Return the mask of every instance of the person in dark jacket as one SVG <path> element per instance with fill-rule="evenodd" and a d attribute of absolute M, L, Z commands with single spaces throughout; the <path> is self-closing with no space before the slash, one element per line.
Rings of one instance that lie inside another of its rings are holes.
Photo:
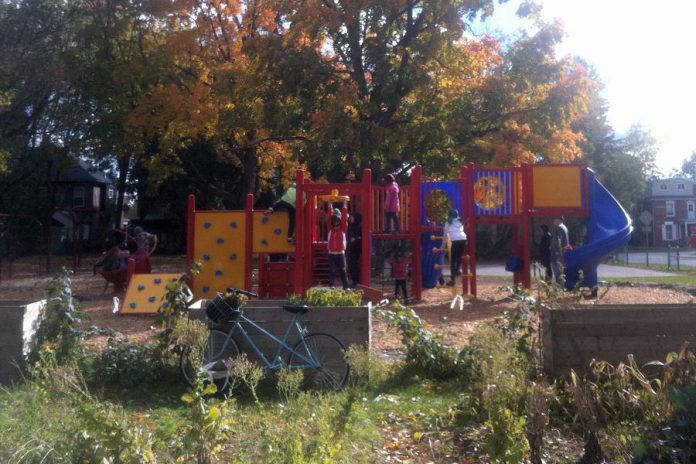
<path fill-rule="evenodd" d="M 541 239 L 539 245 L 539 257 L 540 263 L 545 267 L 545 273 L 544 280 L 550 283 L 553 277 L 551 266 L 550 251 L 551 240 L 551 236 L 549 228 L 546 224 L 542 224 L 540 227 L 542 231 Z"/>
<path fill-rule="evenodd" d="M 349 224 L 347 232 L 347 255 L 349 272 L 353 287 L 357 287 L 360 281 L 360 272 L 362 249 L 362 218 L 361 213 L 357 212 L 349 217 Z"/>

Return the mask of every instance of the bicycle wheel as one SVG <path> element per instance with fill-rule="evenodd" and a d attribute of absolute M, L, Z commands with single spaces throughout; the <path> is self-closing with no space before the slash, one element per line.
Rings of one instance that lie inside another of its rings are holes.
<path fill-rule="evenodd" d="M 180 366 L 181 372 L 187 384 L 192 387 L 195 385 L 196 378 L 201 374 L 205 380 L 213 379 L 219 391 L 223 391 L 228 387 L 229 381 L 229 375 L 228 366 L 230 365 L 229 360 L 238 356 L 240 352 L 236 341 L 231 337 L 224 352 L 214 363 L 209 363 L 209 360 L 220 352 L 228 336 L 226 332 L 219 330 L 210 330 L 206 343 L 202 346 L 189 346 L 185 348 L 181 354 L 180 361 Z"/>
<path fill-rule="evenodd" d="M 350 368 L 345 356 L 346 352 L 344 345 L 333 335 L 322 333 L 312 333 L 297 342 L 289 356 L 288 364 L 290 368 L 303 366 L 305 371 L 304 386 L 323 391 L 336 391 L 344 386 L 348 378 Z M 301 356 L 311 359 L 319 365 L 315 368 L 307 367 L 308 363 Z"/>

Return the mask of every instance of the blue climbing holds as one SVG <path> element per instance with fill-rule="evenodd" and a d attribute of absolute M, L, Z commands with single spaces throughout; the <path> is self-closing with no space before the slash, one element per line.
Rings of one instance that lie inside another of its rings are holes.
<path fill-rule="evenodd" d="M 212 224 L 209 222 L 205 222 L 204 224 L 204 228 L 207 229 L 209 229 L 210 228 Z"/>
<path fill-rule="evenodd" d="M 138 284 L 137 290 L 140 291 L 144 290 L 145 288 L 145 286 L 141 284 L 139 286 Z"/>
<path fill-rule="evenodd" d="M 211 289 L 207 286 L 204 286 L 202 289 L 202 290 L 204 293 L 208 293 L 210 290 Z"/>
<path fill-rule="evenodd" d="M 160 284 L 162 281 L 162 279 L 160 278 L 155 278 L 154 281 L 155 284 Z"/>
<path fill-rule="evenodd" d="M 216 276 L 220 276 L 223 275 L 223 271 L 219 270 L 218 269 L 215 273 Z"/>
<path fill-rule="evenodd" d="M 204 253 L 203 258 L 205 261 L 209 261 L 210 260 L 210 256 L 206 254 L 205 255 Z"/>
<path fill-rule="evenodd" d="M 233 228 L 237 228 L 238 226 L 237 222 L 235 221 L 231 221 L 229 225 Z"/>
<path fill-rule="evenodd" d="M 131 302 L 129 306 L 131 307 L 129 308 L 135 309 L 137 307 L 137 303 L 135 302 Z"/>
<path fill-rule="evenodd" d="M 268 240 L 264 239 L 262 239 L 261 242 L 262 245 L 266 246 L 270 245 L 269 244 Z"/>
<path fill-rule="evenodd" d="M 262 219 L 262 224 L 265 224 L 269 222 L 269 218 L 265 216 Z"/>
<path fill-rule="evenodd" d="M 279 228 L 275 228 L 277 229 L 274 229 L 274 234 L 279 236 L 280 234 L 281 236 L 282 231 L 283 230 Z"/>
<path fill-rule="evenodd" d="M 156 301 L 156 297 L 154 296 L 152 296 L 148 298 L 149 303 L 150 302 L 154 302 Z"/>
<path fill-rule="evenodd" d="M 235 260 L 237 259 L 237 254 L 235 253 L 233 253 L 229 255 L 229 259 L 234 261 Z"/>
<path fill-rule="evenodd" d="M 217 237 L 217 241 L 216 239 L 217 244 L 221 244 L 224 243 L 224 239 L 220 237 L 218 239 Z"/>
<path fill-rule="evenodd" d="M 166 303 L 163 303 L 162 307 L 165 308 L 165 309 L 170 307 L 170 303 L 168 302 L 164 302 Z"/>

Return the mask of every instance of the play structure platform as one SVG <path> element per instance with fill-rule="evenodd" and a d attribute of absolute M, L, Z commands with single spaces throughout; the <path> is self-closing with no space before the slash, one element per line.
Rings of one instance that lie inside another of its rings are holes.
<path fill-rule="evenodd" d="M 505 169 L 477 169 L 472 163 L 461 167 L 456 179 L 441 181 L 424 178 L 421 167 L 417 166 L 410 172 L 410 183 L 400 186 L 399 231 L 394 233 L 384 233 L 384 201 L 387 187 L 373 185 L 372 172 L 365 169 L 360 183 L 314 183 L 306 171 L 298 170 L 296 177 L 296 241 L 289 241 L 287 234 L 289 217 L 286 212 L 267 213 L 253 208 L 254 198 L 249 194 L 244 211 L 197 211 L 195 198 L 190 195 L 188 206 L 188 263 L 201 262 L 203 271 L 192 279 L 192 289 L 197 298 L 209 298 L 231 286 L 257 291 L 263 298 L 284 298 L 291 294 L 302 294 L 312 286 L 326 284 L 328 271 L 327 246 L 327 216 L 336 208 L 344 208 L 349 214 L 362 213 L 362 252 L 360 264 L 360 284 L 370 288 L 375 263 L 381 262 L 395 244 L 411 253 L 411 292 L 416 299 L 420 298 L 424 288 L 433 288 L 440 279 L 445 247 L 442 242 L 443 223 L 449 208 L 457 209 L 461 214 L 469 240 L 463 263 L 462 293 L 476 296 L 476 232 L 478 224 L 509 224 L 513 226 L 512 255 L 518 264 L 513 271 L 514 281 L 529 287 L 531 283 L 532 226 L 534 219 L 559 215 L 589 218 L 586 243 L 566 253 L 567 287 L 597 285 L 596 269 L 603 257 L 629 240 L 632 229 L 630 218 L 620 204 L 599 182 L 592 171 L 584 165 L 531 164 Z"/>

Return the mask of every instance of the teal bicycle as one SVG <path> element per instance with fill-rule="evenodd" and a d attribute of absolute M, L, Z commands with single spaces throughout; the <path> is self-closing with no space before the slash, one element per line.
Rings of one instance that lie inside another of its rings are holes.
<path fill-rule="evenodd" d="M 282 338 L 278 338 L 253 321 L 246 317 L 240 304 L 230 303 L 230 299 L 219 294 L 206 305 L 209 333 L 205 347 L 186 347 L 182 352 L 180 359 L 180 366 L 183 378 L 192 387 L 198 377 L 214 381 L 220 391 L 227 389 L 235 360 L 241 352 L 235 337 L 245 340 L 268 371 L 276 371 L 282 368 L 305 370 L 304 381 L 306 387 L 324 391 L 336 391 L 344 386 L 348 378 L 350 367 L 346 359 L 346 349 L 342 342 L 333 335 L 325 333 L 309 333 L 305 325 L 299 320 L 299 316 L 308 312 L 309 308 L 305 305 L 284 305 L 283 309 L 293 314 Z M 254 340 L 254 336 L 265 336 L 277 349 L 273 356 L 267 357 Z M 258 297 L 253 293 L 230 286 L 228 293 L 237 296 Z M 288 343 L 295 334 L 300 338 L 291 347 Z M 250 329 L 258 330 L 258 335 L 250 335 Z M 232 298 L 233 302 L 240 298 Z"/>

